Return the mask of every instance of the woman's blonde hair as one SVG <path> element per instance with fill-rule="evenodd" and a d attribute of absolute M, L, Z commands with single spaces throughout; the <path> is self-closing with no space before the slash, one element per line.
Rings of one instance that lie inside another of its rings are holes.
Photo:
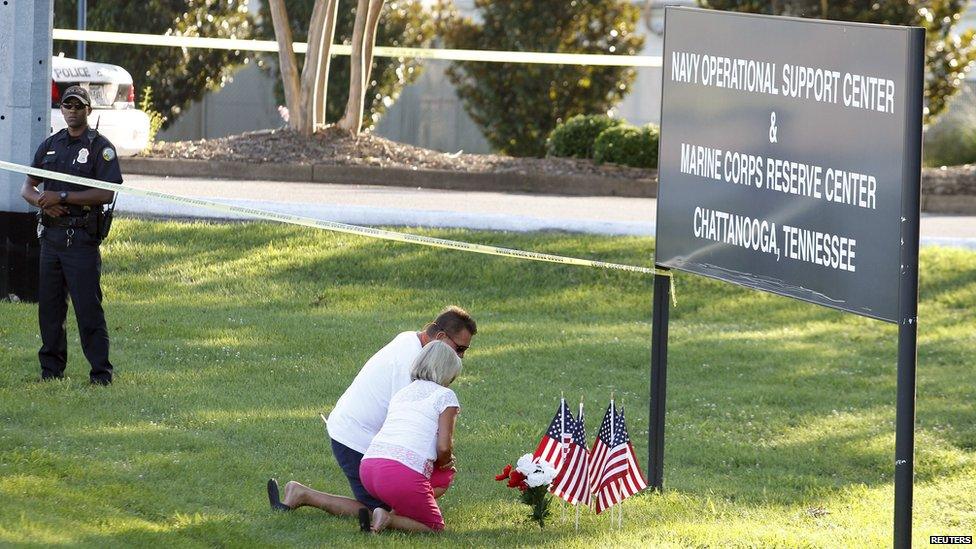
<path fill-rule="evenodd" d="M 425 380 L 434 382 L 445 387 L 449 386 L 460 373 L 462 366 L 461 360 L 450 346 L 439 340 L 433 340 L 424 346 L 420 354 L 415 360 L 411 368 L 411 380 Z"/>

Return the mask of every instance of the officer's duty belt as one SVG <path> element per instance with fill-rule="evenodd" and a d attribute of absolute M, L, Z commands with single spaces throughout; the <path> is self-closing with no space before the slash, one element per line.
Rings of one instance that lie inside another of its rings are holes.
<path fill-rule="evenodd" d="M 90 218 L 93 214 L 89 213 L 84 215 L 76 216 L 67 215 L 58 217 L 53 217 L 44 215 L 41 219 L 41 224 L 50 228 L 87 228 L 92 221 Z"/>

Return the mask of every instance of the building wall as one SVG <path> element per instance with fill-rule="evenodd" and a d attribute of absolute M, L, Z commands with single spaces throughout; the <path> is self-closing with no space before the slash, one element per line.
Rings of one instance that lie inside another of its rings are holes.
<path fill-rule="evenodd" d="M 424 64 L 424 71 L 416 82 L 404 89 L 397 101 L 384 115 L 377 124 L 376 134 L 395 141 L 447 152 L 489 152 L 490 148 L 477 126 L 464 111 L 456 94 L 445 73 L 449 61 L 427 60 Z"/>
<path fill-rule="evenodd" d="M 276 81 L 266 72 L 250 63 L 234 74 L 233 80 L 220 90 L 206 94 L 203 99 L 193 102 L 181 116 L 169 127 L 158 134 L 158 139 L 168 141 L 195 140 L 220 137 L 256 130 L 281 127 L 284 123 L 275 106 L 273 88 Z"/>

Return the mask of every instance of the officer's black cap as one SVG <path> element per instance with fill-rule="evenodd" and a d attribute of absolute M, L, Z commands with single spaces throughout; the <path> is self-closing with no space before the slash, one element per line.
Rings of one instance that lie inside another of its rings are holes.
<path fill-rule="evenodd" d="M 91 105 L 90 97 L 88 92 L 86 89 L 76 85 L 77 86 L 71 86 L 66 89 L 62 97 L 62 103 L 72 97 L 76 98 L 81 101 L 84 105 L 89 106 Z"/>

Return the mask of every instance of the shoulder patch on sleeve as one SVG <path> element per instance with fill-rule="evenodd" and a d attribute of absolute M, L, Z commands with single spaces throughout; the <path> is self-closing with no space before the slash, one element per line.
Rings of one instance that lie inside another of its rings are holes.
<path fill-rule="evenodd" d="M 105 147 L 102 152 L 102 156 L 105 161 L 113 161 L 116 157 L 116 153 L 112 147 Z"/>

